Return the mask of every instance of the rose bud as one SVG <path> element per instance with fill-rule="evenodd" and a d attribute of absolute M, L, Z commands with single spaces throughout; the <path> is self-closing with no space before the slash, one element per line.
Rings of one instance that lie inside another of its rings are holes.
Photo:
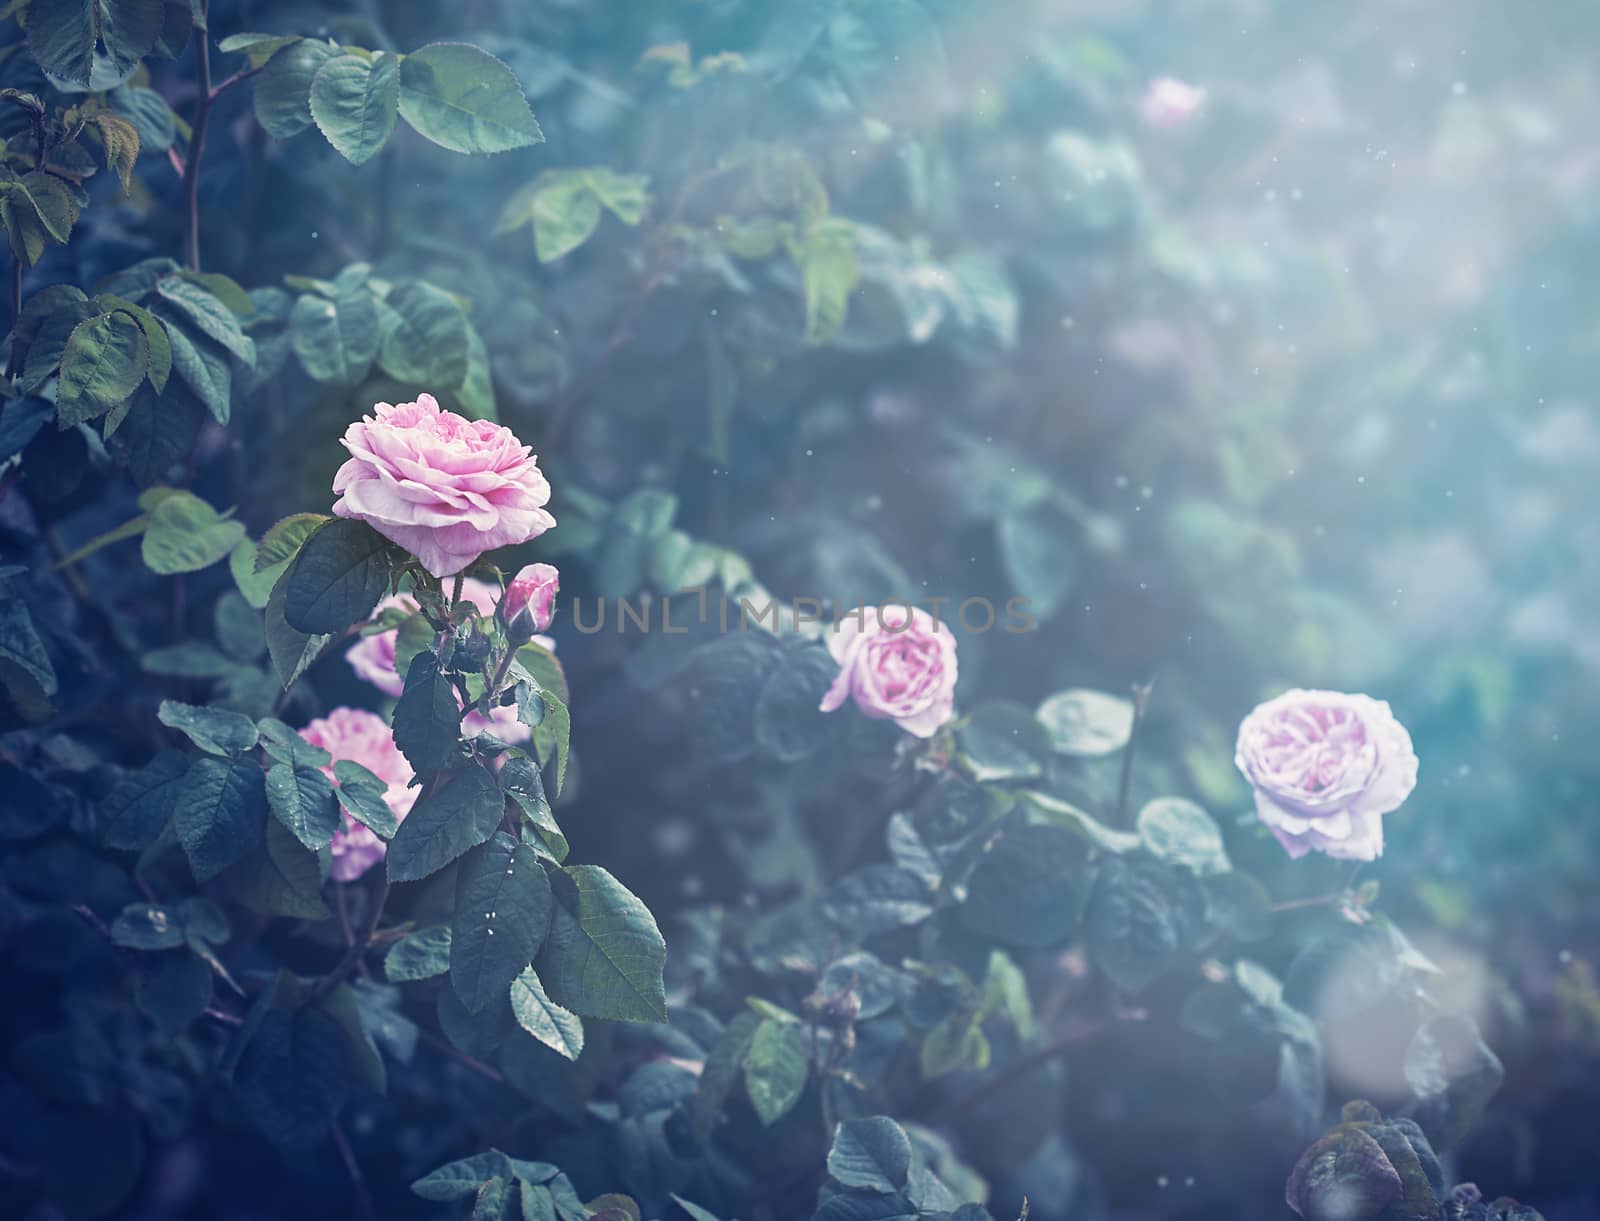
<path fill-rule="evenodd" d="M 508 584 L 498 607 L 497 612 L 510 637 L 519 645 L 548 629 L 554 617 L 556 595 L 559 588 L 559 572 L 554 566 L 543 562 L 524 566 Z"/>

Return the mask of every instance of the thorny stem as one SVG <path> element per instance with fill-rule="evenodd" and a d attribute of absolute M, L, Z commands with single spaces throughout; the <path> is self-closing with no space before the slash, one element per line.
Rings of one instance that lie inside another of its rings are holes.
<path fill-rule="evenodd" d="M 451 1059 L 485 1078 L 498 1084 L 503 1084 L 505 1079 L 502 1073 L 488 1065 L 460 1051 L 448 1042 L 425 1029 L 420 1029 L 419 1034 L 420 1039 Z"/>
<path fill-rule="evenodd" d="M 314 1004 L 329 995 L 355 968 L 372 942 L 390 890 L 390 885 L 386 873 L 361 931 L 338 964 L 314 988 L 307 1003 Z"/>
<path fill-rule="evenodd" d="M 1340 889 L 1319 896 L 1283 901 L 1273 904 L 1269 910 L 1278 912 L 1336 904 L 1344 900 L 1353 890 L 1356 879 L 1366 862 L 1356 861 L 1353 865 Z"/>
<path fill-rule="evenodd" d="M 209 0 L 201 0 L 199 11 L 201 19 L 195 32 L 197 95 L 191 137 L 183 165 L 182 183 L 185 207 L 185 266 L 192 272 L 200 271 L 198 208 L 199 172 L 210 115 L 216 96 L 212 90 L 207 25 Z"/>
<path fill-rule="evenodd" d="M 1131 787 L 1133 764 L 1140 730 L 1153 686 L 1153 681 L 1141 684 L 1134 684 L 1132 690 L 1134 710 L 1134 717 L 1128 741 L 1124 749 L 1119 780 L 1116 814 L 1116 825 L 1126 827 L 1128 820 L 1128 805 Z"/>

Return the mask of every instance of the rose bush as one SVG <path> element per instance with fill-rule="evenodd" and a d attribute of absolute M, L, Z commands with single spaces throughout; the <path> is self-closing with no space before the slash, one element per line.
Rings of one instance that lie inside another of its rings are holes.
<path fill-rule="evenodd" d="M 32 1218 L 461 1217 L 579 1221 L 982 1221 L 1214 1216 L 1528 1219 L 1501 1189 L 1580 1216 L 1593 1178 L 1573 1136 L 1597 1102 L 1591 831 L 1579 816 L 1593 728 L 1587 388 L 1595 333 L 1581 309 L 1594 163 L 1576 139 L 1599 101 L 1582 14 L 1464 13 L 1443 33 L 1349 8 L 1178 6 L 1015 6 L 1004 12 L 949 0 L 652 6 L 23 0 L 0 15 L 0 212 L 11 268 L 0 422 L 0 1215 Z"/>

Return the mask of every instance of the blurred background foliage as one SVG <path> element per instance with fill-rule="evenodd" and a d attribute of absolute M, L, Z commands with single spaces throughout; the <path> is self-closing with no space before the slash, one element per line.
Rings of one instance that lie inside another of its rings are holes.
<path fill-rule="evenodd" d="M 545 143 L 495 157 L 460 158 L 401 130 L 369 165 L 354 168 L 312 128 L 280 142 L 254 122 L 268 74 L 220 100 L 199 192 L 204 264 L 256 292 L 257 375 L 237 390 L 231 429 L 203 434 L 195 486 L 258 533 L 283 514 L 323 505 L 348 421 L 409 387 L 379 362 L 349 378 L 311 375 L 289 301 L 357 265 L 455 293 L 479 341 L 484 378 L 456 369 L 456 407 L 496 414 L 541 455 L 562 526 L 529 551 L 562 562 L 565 592 L 590 602 L 652 585 L 636 542 L 672 528 L 714 548 L 725 585 L 848 602 L 895 596 L 1030 598 L 1038 631 L 961 634 L 961 706 L 1155 682 L 1133 779 L 1135 801 L 1181 792 L 1216 814 L 1234 860 L 1285 902 L 1337 888 L 1336 862 L 1288 862 L 1254 822 L 1231 760 L 1234 726 L 1256 701 L 1291 685 L 1363 690 L 1388 700 L 1415 737 L 1422 777 L 1374 867 L 1384 909 L 1445 972 L 1507 1066 L 1505 1091 L 1456 1156 L 1459 1172 L 1573 1218 L 1597 1208 L 1590 1134 L 1600 1075 L 1596 908 L 1600 524 L 1591 504 L 1600 451 L 1592 388 L 1600 325 L 1588 285 L 1599 252 L 1596 15 L 1585 6 L 1391 0 L 1313 6 L 1258 0 L 879 0 L 371 3 L 216 0 L 211 31 L 311 34 L 374 50 L 467 40 L 509 64 L 538 116 Z M 604 861 L 658 912 L 678 972 L 689 972 L 706 922 L 808 895 L 866 850 L 856 826 L 907 797 L 850 762 L 885 743 L 868 724 L 829 739 L 826 773 L 707 741 L 716 692 L 663 680 L 694 660 L 672 639 L 579 633 L 565 614 L 555 630 L 571 682 L 579 782 L 562 818 L 577 857 Z M 964 1155 L 1042 1217 L 1280 1215 L 1281 1182 L 1305 1135 L 1265 1130 L 1182 1088 L 1193 1050 L 1134 1031 L 1066 1070 L 1069 1084 L 976 1116 Z M 128 198 L 103 174 L 71 244 L 47 250 L 26 285 L 81 284 L 182 247 L 180 180 L 162 161 L 193 97 L 189 61 L 149 62 L 122 88 L 144 148 Z M 119 670 L 95 649 L 70 643 L 82 611 L 55 581 L 27 592 L 61 678 L 63 716 L 113 735 Z M 64 473 L 35 491 L 34 509 L 65 551 L 130 517 L 135 487 L 101 498 L 105 455 L 46 431 Z M 80 567 L 102 605 L 145 606 L 149 623 L 98 623 L 102 638 L 157 638 L 165 604 L 155 581 L 103 552 Z M 1382 1096 L 1397 1079 L 1364 1025 L 1346 1052 L 1328 1036 L 1329 1100 Z M 1197 114 L 1173 125 L 1140 116 L 1147 83 L 1166 74 L 1206 90 Z M 388 1118 L 371 1157 L 411 1166 L 457 1142 Z M 1064 786 L 1102 809 L 1116 791 L 1116 764 L 1076 766 Z M 340 659 L 314 667 L 303 700 L 362 698 Z M 1262 959 L 1282 975 L 1313 912 L 1289 912 Z M 253 1175 L 218 1142 L 170 1175 Z M 15 52 L 0 64 L 7 85 L 49 94 L 33 62 Z M 549 1154 L 582 1181 L 589 1153 Z"/>

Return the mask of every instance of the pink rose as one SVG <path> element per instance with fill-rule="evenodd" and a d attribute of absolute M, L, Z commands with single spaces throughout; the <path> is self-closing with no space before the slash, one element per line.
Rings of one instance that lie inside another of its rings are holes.
<path fill-rule="evenodd" d="M 1418 762 L 1408 732 L 1393 716 L 1387 703 L 1360 694 L 1294 689 L 1256 707 L 1240 725 L 1235 763 L 1253 787 L 1258 815 L 1292 857 L 1299 858 L 1315 848 L 1338 860 L 1370 861 L 1382 854 L 1382 816 L 1400 806 L 1416 785 Z"/>
<path fill-rule="evenodd" d="M 1150 81 L 1141 99 L 1139 108 L 1143 120 L 1152 127 L 1171 128 L 1182 126 L 1195 116 L 1203 104 L 1206 96 L 1206 89 L 1163 75 Z"/>
<path fill-rule="evenodd" d="M 407 787 L 414 775 L 411 767 L 395 744 L 390 726 L 380 717 L 369 711 L 348 707 L 334 708 L 326 717 L 313 720 L 299 732 L 305 740 L 333 755 L 333 761 L 348 760 L 363 766 L 386 784 L 385 798 L 397 820 L 403 820 L 415 801 L 419 790 Z M 386 845 L 369 829 L 345 814 L 342 828 L 336 832 L 331 843 L 332 861 L 330 876 L 343 883 L 359 877 L 386 855 Z M 321 770 L 337 785 L 331 765 Z"/>
<path fill-rule="evenodd" d="M 842 669 L 819 705 L 824 713 L 835 710 L 852 697 L 864 715 L 877 719 L 892 719 L 907 732 L 922 738 L 930 737 L 953 716 L 953 693 L 957 678 L 956 644 L 952 633 L 924 610 L 891 605 L 842 618 L 828 634 L 828 649 Z"/>
<path fill-rule="evenodd" d="M 556 595 L 559 589 L 559 571 L 548 563 L 535 563 L 522 568 L 507 586 L 499 611 L 502 620 L 509 626 L 524 611 L 528 613 L 532 632 L 545 632 L 554 618 Z"/>
<path fill-rule="evenodd" d="M 551 491 L 529 448 L 503 426 L 441 410 L 432 395 L 422 394 L 415 403 L 375 404 L 375 414 L 350 425 L 342 441 L 351 455 L 335 475 L 332 491 L 341 495 L 332 508 L 336 515 L 364 520 L 378 532 L 416 556 L 428 573 L 440 578 L 460 572 L 485 552 L 533 539 L 557 523 L 544 508 Z"/>

